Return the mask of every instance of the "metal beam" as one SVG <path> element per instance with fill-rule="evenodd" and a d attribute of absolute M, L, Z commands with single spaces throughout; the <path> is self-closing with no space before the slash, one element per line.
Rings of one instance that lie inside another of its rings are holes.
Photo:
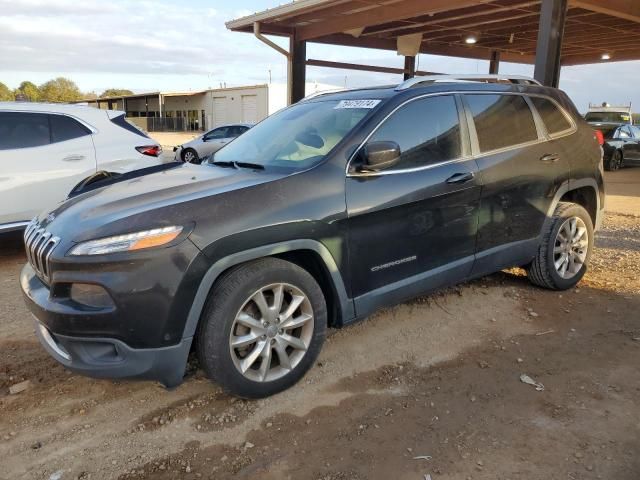
<path fill-rule="evenodd" d="M 567 11 L 567 0 L 542 0 L 540 16 L 540 20 L 537 43 L 534 76 L 536 80 L 540 81 L 543 85 L 557 87 L 559 83 L 561 64 L 561 50 Z"/>
<path fill-rule="evenodd" d="M 397 74 L 402 75 L 410 72 L 404 68 L 400 68 L 377 66 L 340 62 L 327 61 L 315 59 L 308 59 L 305 65 L 320 67 L 352 70 L 361 71 L 367 71 L 381 73 Z M 418 71 L 414 71 L 412 76 L 417 75 L 436 75 L 436 72 Z"/>
<path fill-rule="evenodd" d="M 592 11 L 640 23 L 640 3 L 636 0 L 571 0 L 569 4 L 573 7 L 577 7 Z"/>
<path fill-rule="evenodd" d="M 498 74 L 499 72 L 500 56 L 500 51 L 493 51 L 491 55 L 490 63 L 489 68 L 489 73 L 492 74 Z"/>
<path fill-rule="evenodd" d="M 431 0 L 427 3 L 423 0 L 406 0 L 380 6 L 376 8 L 328 19 L 326 21 L 313 23 L 297 28 L 301 40 L 309 40 L 328 35 L 370 26 L 383 24 L 391 22 L 429 14 L 433 14 L 490 2 L 493 0 Z"/>

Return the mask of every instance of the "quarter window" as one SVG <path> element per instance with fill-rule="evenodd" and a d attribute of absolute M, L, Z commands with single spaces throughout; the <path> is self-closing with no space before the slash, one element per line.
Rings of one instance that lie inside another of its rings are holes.
<path fill-rule="evenodd" d="M 63 115 L 50 115 L 50 123 L 52 143 L 65 141 L 85 136 L 91 133 L 89 129 L 74 119 Z"/>
<path fill-rule="evenodd" d="M 400 146 L 401 158 L 395 169 L 414 168 L 451 160 L 461 157 L 461 143 L 459 118 L 455 100 L 452 95 L 425 98 L 412 101 L 401 108 L 389 117 L 372 136 L 369 141 L 394 141 Z"/>
<path fill-rule="evenodd" d="M 571 128 L 571 124 L 564 114 L 560 111 L 556 105 L 548 99 L 540 97 L 529 97 L 542 119 L 546 127 L 548 133 L 551 135 L 567 130 Z"/>
<path fill-rule="evenodd" d="M 479 144 L 481 152 L 486 152 L 517 145 L 536 140 L 538 136 L 532 112 L 522 95 L 478 94 L 467 94 L 465 96 L 473 116 Z"/>
<path fill-rule="evenodd" d="M 50 144 L 50 133 L 48 117 L 46 114 L 21 112 L 0 112 L 0 150 L 28 148 Z"/>

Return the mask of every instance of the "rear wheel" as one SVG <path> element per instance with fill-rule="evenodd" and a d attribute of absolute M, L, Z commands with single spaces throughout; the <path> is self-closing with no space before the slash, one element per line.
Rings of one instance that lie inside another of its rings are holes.
<path fill-rule="evenodd" d="M 585 274 L 593 245 L 593 228 L 592 221 L 587 211 L 581 206 L 573 203 L 561 202 L 557 207 L 551 220 L 543 233 L 543 237 L 536 256 L 527 269 L 529 279 L 534 284 L 542 287 L 557 290 L 563 290 L 574 287 Z"/>
<path fill-rule="evenodd" d="M 606 166 L 608 171 L 613 171 L 617 170 L 623 166 L 623 153 L 619 150 L 615 150 L 608 161 Z"/>
<path fill-rule="evenodd" d="M 200 163 L 200 160 L 197 153 L 194 149 L 190 148 L 187 148 L 182 152 L 181 157 L 182 155 L 182 160 L 186 163 L 196 163 L 194 164 Z"/>
<path fill-rule="evenodd" d="M 305 270 L 292 263 L 274 258 L 266 258 L 237 267 L 228 273 L 214 286 L 197 335 L 197 353 L 203 367 L 208 376 L 232 394 L 248 398 L 266 397 L 290 387 L 298 381 L 313 364 L 319 353 L 325 337 L 327 320 L 326 303 L 321 289 L 313 277 Z"/>

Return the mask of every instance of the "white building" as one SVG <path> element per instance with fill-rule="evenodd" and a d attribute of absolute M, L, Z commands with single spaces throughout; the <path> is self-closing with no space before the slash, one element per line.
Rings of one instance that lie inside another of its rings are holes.
<path fill-rule="evenodd" d="M 148 131 L 188 131 L 207 130 L 226 123 L 256 123 L 278 110 L 286 106 L 286 84 L 263 84 L 259 85 L 224 88 L 190 92 L 152 92 L 116 97 L 99 98 L 87 101 L 88 105 L 103 109 L 121 110 L 127 112 L 127 118 Z M 340 87 L 325 84 L 307 83 L 307 94 L 325 90 L 334 90 Z"/>

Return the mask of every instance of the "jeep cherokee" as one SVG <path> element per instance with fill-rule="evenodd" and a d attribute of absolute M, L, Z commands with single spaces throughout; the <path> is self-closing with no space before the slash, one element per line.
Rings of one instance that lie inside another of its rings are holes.
<path fill-rule="evenodd" d="M 73 371 L 95 377 L 155 379 L 172 388 L 183 380 L 188 353 L 194 349 L 207 375 L 231 393 L 245 397 L 264 397 L 291 387 L 312 366 L 322 346 L 327 328 L 347 325 L 377 310 L 429 291 L 515 266 L 523 266 L 534 285 L 559 290 L 572 288 L 584 275 L 593 246 L 593 233 L 602 216 L 604 200 L 601 150 L 592 130 L 563 92 L 522 77 L 482 76 L 435 76 L 414 78 L 394 87 L 371 88 L 313 96 L 278 112 L 225 146 L 203 165 L 175 164 L 149 174 L 107 178 L 85 186 L 58 207 L 35 218 L 24 234 L 28 260 L 21 274 L 21 285 L 42 345 L 55 359 Z"/>

